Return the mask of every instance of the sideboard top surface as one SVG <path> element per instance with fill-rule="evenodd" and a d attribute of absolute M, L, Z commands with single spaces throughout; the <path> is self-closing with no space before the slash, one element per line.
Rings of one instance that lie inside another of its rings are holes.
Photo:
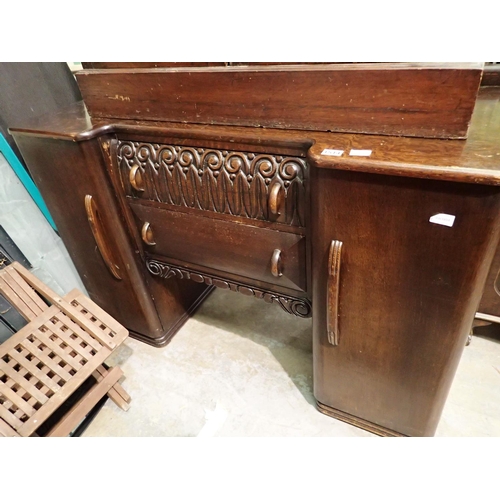
<path fill-rule="evenodd" d="M 129 120 L 91 119 L 82 101 L 57 114 L 41 117 L 11 128 L 12 135 L 29 134 L 65 140 L 83 141 L 107 134 L 135 134 L 144 136 L 173 138 L 183 144 L 200 139 L 238 144 L 239 149 L 246 145 L 251 152 L 252 145 L 292 148 L 302 151 L 305 156 L 318 167 L 422 178 L 428 178 L 473 183 L 500 185 L 500 87 L 485 87 L 480 89 L 466 140 L 431 139 L 325 132 L 321 132 L 213 125 L 197 125 L 177 123 Z M 351 149 L 370 150 L 370 156 L 350 156 Z M 335 157 L 322 154 L 325 149 L 343 150 L 342 156 Z"/>

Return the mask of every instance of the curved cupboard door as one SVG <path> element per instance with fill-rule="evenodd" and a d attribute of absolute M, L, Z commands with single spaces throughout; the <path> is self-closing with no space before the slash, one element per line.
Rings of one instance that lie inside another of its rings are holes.
<path fill-rule="evenodd" d="M 453 182 L 435 181 L 322 169 L 313 167 L 311 171 L 312 237 L 314 393 L 321 411 L 379 434 L 425 436 L 434 434 L 478 305 L 488 270 L 499 236 L 500 197 L 498 188 Z M 341 246 L 332 247 L 332 242 L 342 242 Z"/>
<path fill-rule="evenodd" d="M 150 290 L 154 289 L 147 281 L 145 265 L 141 261 L 132 239 L 127 232 L 116 195 L 112 189 L 101 147 L 97 139 L 93 139 L 76 142 L 66 139 L 30 135 L 17 132 L 15 138 L 32 175 L 44 198 L 91 299 L 115 318 L 141 340 L 157 345 L 166 343 L 187 317 L 188 308 L 208 288 L 204 285 L 171 283 L 166 291 L 163 284 L 161 298 L 157 302 L 167 310 L 162 312 L 161 321 Z"/>

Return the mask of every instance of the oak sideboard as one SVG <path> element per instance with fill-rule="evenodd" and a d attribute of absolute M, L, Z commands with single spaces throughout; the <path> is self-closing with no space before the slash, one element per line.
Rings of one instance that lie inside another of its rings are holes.
<path fill-rule="evenodd" d="M 380 435 L 433 436 L 474 318 L 500 235 L 500 88 L 485 88 L 479 92 L 466 139 L 395 136 L 392 131 L 382 134 L 318 130 L 244 124 L 197 123 L 195 118 L 177 121 L 145 116 L 108 117 L 95 113 L 90 117 L 83 101 L 64 112 L 10 129 L 91 297 L 98 304 L 130 330 L 131 336 L 153 345 L 164 346 L 214 287 L 239 293 L 274 304 L 298 318 L 313 317 L 314 394 L 320 411 Z M 110 96 L 133 107 L 134 99 L 113 90 Z"/>

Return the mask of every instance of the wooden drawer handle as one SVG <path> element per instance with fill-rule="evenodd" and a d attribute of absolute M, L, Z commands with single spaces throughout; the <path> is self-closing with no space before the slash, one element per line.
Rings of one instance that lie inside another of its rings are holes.
<path fill-rule="evenodd" d="M 139 166 L 138 165 L 134 165 L 131 169 L 129 173 L 129 181 L 132 186 L 136 191 L 143 192 L 144 190 L 144 185 L 141 171 Z"/>
<path fill-rule="evenodd" d="M 342 242 L 336 240 L 332 240 L 329 251 L 328 268 L 327 295 L 327 326 L 328 340 L 333 346 L 337 346 L 339 342 L 339 312 L 340 290 L 340 275 Z"/>
<path fill-rule="evenodd" d="M 116 279 L 121 280 L 122 278 L 119 273 L 120 269 L 113 261 L 112 256 L 112 252 L 109 248 L 103 235 L 104 231 L 101 219 L 95 201 L 91 195 L 85 195 L 85 208 L 89 224 L 98 249 L 108 269 Z"/>
<path fill-rule="evenodd" d="M 151 226 L 149 222 L 145 222 L 142 227 L 141 234 L 142 239 L 146 245 L 153 246 L 156 244 L 154 240 L 153 233 Z"/>
<path fill-rule="evenodd" d="M 275 249 L 272 256 L 271 261 L 271 272 L 274 277 L 281 277 L 283 274 L 282 270 L 281 255 L 281 250 L 277 249 Z"/>
<path fill-rule="evenodd" d="M 282 188 L 281 184 L 276 182 L 271 188 L 269 193 L 268 204 L 269 213 L 277 218 L 281 213 L 281 204 L 282 198 L 281 194 Z"/>

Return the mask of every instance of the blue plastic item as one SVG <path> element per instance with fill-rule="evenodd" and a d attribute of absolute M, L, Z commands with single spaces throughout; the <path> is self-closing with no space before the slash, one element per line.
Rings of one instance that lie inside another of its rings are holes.
<path fill-rule="evenodd" d="M 38 189 L 10 146 L 2 134 L 0 132 L 0 151 L 3 155 L 14 171 L 47 220 L 57 233 L 57 228 Z"/>

